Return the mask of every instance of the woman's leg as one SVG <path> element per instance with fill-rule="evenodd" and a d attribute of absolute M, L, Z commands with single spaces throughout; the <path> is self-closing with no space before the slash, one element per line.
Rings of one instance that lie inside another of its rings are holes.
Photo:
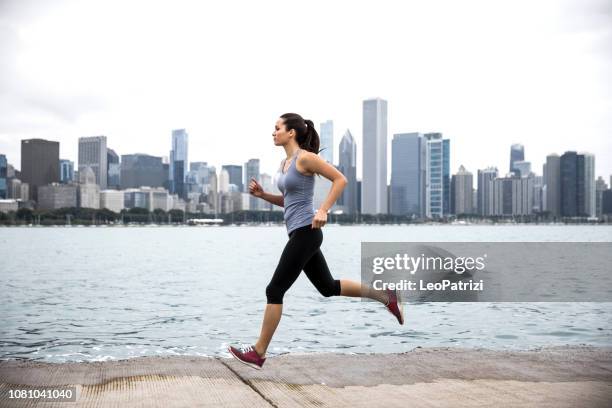
<path fill-rule="evenodd" d="M 258 354 L 263 358 L 274 334 L 282 315 L 282 306 L 284 294 L 292 285 L 298 277 L 307 261 L 320 246 L 321 241 L 316 233 L 312 233 L 310 229 L 310 224 L 305 228 L 294 230 L 281 255 L 279 262 L 270 282 L 266 288 L 267 303 L 261 330 L 260 336 L 254 347 Z"/>
<path fill-rule="evenodd" d="M 321 294 L 326 297 L 333 296 L 364 297 L 379 301 L 384 304 L 388 304 L 388 296 L 385 291 L 377 290 L 369 286 L 356 281 L 344 279 L 340 280 L 333 279 L 325 259 L 320 249 L 311 257 L 304 267 L 305 274 Z"/>
<path fill-rule="evenodd" d="M 264 314 L 260 335 L 254 347 L 257 353 L 263 358 L 265 355 L 267 348 L 280 321 L 282 313 L 282 304 L 267 304 Z"/>

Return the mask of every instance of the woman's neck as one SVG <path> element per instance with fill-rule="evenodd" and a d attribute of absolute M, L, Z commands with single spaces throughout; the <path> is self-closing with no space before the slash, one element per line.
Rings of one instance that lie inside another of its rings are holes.
<path fill-rule="evenodd" d="M 296 152 L 300 149 L 299 146 L 286 146 L 285 149 L 287 155 L 287 159 L 289 159 L 294 156 Z"/>

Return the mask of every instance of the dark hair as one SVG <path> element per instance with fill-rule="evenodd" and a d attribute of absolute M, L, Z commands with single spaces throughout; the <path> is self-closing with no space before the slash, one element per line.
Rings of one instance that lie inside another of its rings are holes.
<path fill-rule="evenodd" d="M 320 144 L 320 139 L 312 121 L 304 119 L 298 114 L 294 113 L 285 113 L 279 117 L 283 119 L 287 131 L 293 129 L 297 132 L 296 141 L 300 148 L 317 154 L 324 149 L 319 150 Z"/>

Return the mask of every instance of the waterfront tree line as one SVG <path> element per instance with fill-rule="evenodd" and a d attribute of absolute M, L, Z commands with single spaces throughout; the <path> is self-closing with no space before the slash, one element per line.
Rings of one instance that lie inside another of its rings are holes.
<path fill-rule="evenodd" d="M 176 209 L 165 211 L 159 208 L 152 211 L 142 208 L 125 209 L 118 213 L 105 209 L 78 208 L 73 207 L 53 210 L 35 210 L 24 208 L 6 213 L 0 213 L 0 225 L 11 226 L 34 225 L 48 226 L 59 225 L 107 225 L 154 224 L 179 225 L 186 224 L 193 219 L 220 219 L 219 225 L 266 223 L 283 223 L 283 211 L 264 211 L 244 210 L 221 214 L 213 214 L 191 213 Z M 585 218 L 553 219 L 547 211 L 526 216 L 499 216 L 483 217 L 473 214 L 466 214 L 435 220 L 442 223 L 459 222 L 472 223 L 506 223 L 510 222 L 525 223 L 548 223 L 552 222 L 577 223 L 594 222 Z M 328 216 L 328 223 L 349 224 L 418 224 L 432 222 L 408 216 L 400 216 L 389 214 L 372 215 L 368 214 L 330 214 Z"/>

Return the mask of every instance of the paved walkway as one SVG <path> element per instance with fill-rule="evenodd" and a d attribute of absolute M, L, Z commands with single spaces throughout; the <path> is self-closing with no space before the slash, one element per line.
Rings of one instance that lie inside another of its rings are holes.
<path fill-rule="evenodd" d="M 359 355 L 339 354 L 290 354 L 269 357 L 261 371 L 252 369 L 231 358 L 175 357 L 147 357 L 105 362 L 53 364 L 49 363 L 0 361 L 0 407 L 223 407 L 411 407 L 612 407 L 612 348 L 576 347 L 563 347 L 518 352 L 446 348 L 416 349 L 408 353 Z M 9 389 L 43 386 L 72 385 L 76 387 L 77 401 L 57 403 L 38 400 L 12 400 L 8 398 Z"/>

